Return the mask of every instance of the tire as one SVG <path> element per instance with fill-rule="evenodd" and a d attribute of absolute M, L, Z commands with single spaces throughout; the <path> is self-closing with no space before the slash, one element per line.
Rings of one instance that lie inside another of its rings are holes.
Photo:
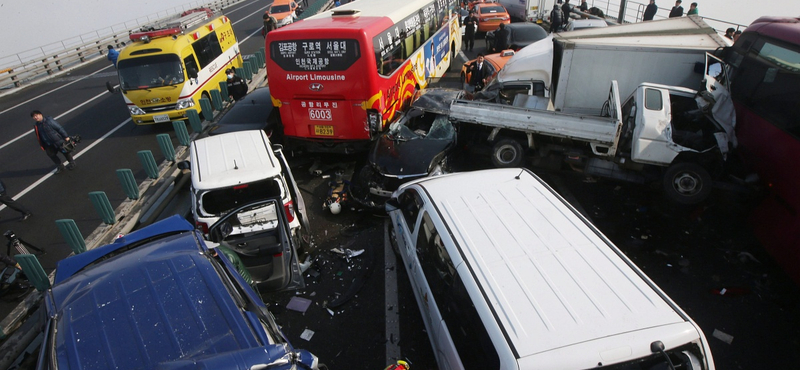
<path fill-rule="evenodd" d="M 209 117 L 206 117 L 205 112 L 200 111 L 202 112 L 201 113 L 200 115 L 202 120 L 211 122 L 213 119 L 213 104 L 212 106 L 212 111 L 209 115 Z M 203 92 L 201 96 L 201 98 L 203 98 L 207 99 L 211 102 L 211 98 L 208 92 Z"/>
<path fill-rule="evenodd" d="M 518 167 L 522 164 L 523 158 L 523 149 L 521 144 L 517 140 L 505 138 L 507 139 L 502 139 L 496 142 L 492 149 L 492 162 L 495 167 L 500 168 L 505 168 Z"/>
<path fill-rule="evenodd" d="M 697 204 L 703 201 L 710 195 L 712 188 L 712 179 L 708 171 L 698 164 L 690 162 L 673 163 L 666 171 L 663 178 L 663 188 L 668 198 L 680 204 L 687 205 L 692 205 Z"/>

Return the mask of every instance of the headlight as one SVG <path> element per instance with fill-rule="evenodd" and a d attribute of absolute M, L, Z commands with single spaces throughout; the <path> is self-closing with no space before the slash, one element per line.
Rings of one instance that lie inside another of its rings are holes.
<path fill-rule="evenodd" d="M 178 101 L 176 105 L 176 109 L 180 110 L 181 109 L 186 109 L 194 106 L 195 104 L 193 100 L 194 99 L 189 98 L 187 99 L 178 100 Z"/>
<path fill-rule="evenodd" d="M 129 107 L 130 114 L 133 115 L 142 115 L 146 114 L 142 109 L 136 106 L 131 106 L 133 107 Z"/>

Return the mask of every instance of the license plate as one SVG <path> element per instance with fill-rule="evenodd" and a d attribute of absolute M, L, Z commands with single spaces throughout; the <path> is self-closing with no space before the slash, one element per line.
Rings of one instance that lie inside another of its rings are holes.
<path fill-rule="evenodd" d="M 156 115 L 152 118 L 154 118 L 154 122 L 169 122 L 170 120 L 168 115 L 167 114 L 163 114 L 161 115 Z"/>
<path fill-rule="evenodd" d="M 333 126 L 329 125 L 315 125 L 314 128 L 314 133 L 315 135 L 326 136 L 334 136 L 334 131 Z"/>
<path fill-rule="evenodd" d="M 331 109 L 309 109 L 309 120 L 328 121 L 332 121 L 332 113 Z"/>

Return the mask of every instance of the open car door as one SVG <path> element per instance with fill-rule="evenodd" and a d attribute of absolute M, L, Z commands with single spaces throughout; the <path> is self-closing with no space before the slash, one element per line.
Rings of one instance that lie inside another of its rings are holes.
<path fill-rule="evenodd" d="M 234 251 L 251 276 L 254 284 L 261 292 L 303 288 L 304 284 L 299 265 L 297 254 L 297 249 L 291 236 L 288 222 L 280 198 L 270 198 L 245 205 L 237 208 L 221 218 L 209 228 L 209 240 Z M 255 230 L 247 233 L 231 235 L 233 228 Z"/>

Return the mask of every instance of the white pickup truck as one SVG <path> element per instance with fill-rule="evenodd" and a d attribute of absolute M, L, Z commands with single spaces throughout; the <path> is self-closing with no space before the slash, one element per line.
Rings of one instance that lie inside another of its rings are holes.
<path fill-rule="evenodd" d="M 459 137 L 487 142 L 492 145 L 492 163 L 498 167 L 516 167 L 522 163 L 525 147 L 536 157 L 543 158 L 556 156 L 586 174 L 642 183 L 661 181 L 666 194 L 674 201 L 684 204 L 695 204 L 705 199 L 711 192 L 712 177 L 721 175 L 732 136 L 732 124 L 716 105 L 726 105 L 730 102 L 723 89 L 709 88 L 716 93 L 698 93 L 687 88 L 646 83 L 642 83 L 624 103 L 620 101 L 617 81 L 612 81 L 608 98 L 600 111 L 595 115 L 566 113 L 543 109 L 547 107 L 546 98 L 523 94 L 517 95 L 512 105 L 455 99 L 451 104 L 450 119 L 460 123 Z"/>

